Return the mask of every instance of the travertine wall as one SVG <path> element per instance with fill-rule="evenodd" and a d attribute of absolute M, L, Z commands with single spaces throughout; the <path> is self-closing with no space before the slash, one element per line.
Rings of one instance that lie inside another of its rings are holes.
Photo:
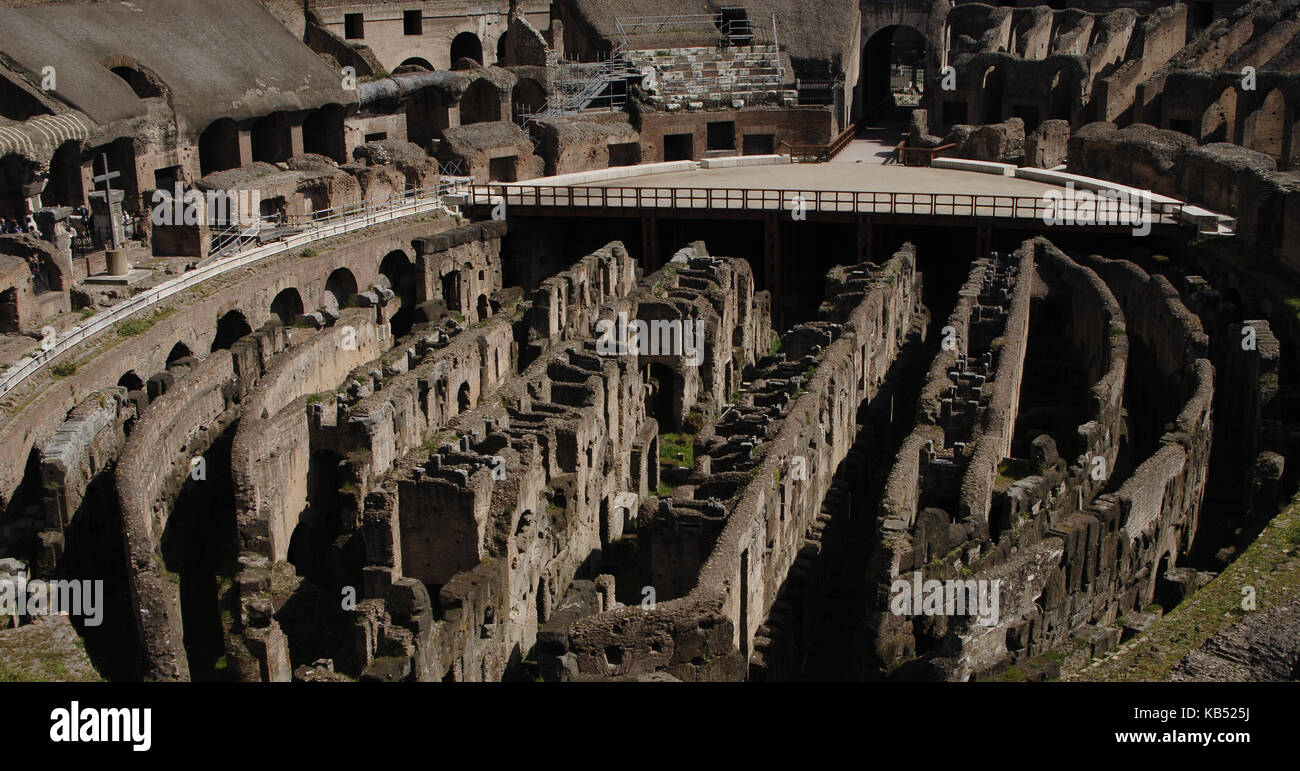
<path fill-rule="evenodd" d="M 753 471 L 737 488 L 733 504 L 722 511 L 727 519 L 694 587 L 685 597 L 660 603 L 652 609 L 623 608 L 574 621 L 563 638 L 563 650 L 546 651 L 545 676 L 555 679 L 642 677 L 661 671 L 681 680 L 744 680 L 758 627 L 766 617 L 828 489 L 835 470 L 856 438 L 855 423 L 858 406 L 875 392 L 878 382 L 868 362 L 896 351 L 917 304 L 914 254 L 908 245 L 880 268 L 859 265 L 862 299 L 849 311 L 834 311 L 830 320 L 800 325 L 784 337 L 785 360 L 768 364 L 762 375 L 742 387 L 740 421 L 758 429 L 746 467 Z M 791 465 L 795 456 L 805 459 L 806 477 L 796 480 Z M 673 516 L 676 499 L 661 502 Z"/>

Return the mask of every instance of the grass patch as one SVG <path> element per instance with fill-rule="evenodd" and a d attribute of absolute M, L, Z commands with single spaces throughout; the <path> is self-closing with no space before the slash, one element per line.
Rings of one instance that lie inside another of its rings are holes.
<path fill-rule="evenodd" d="M 1300 595 L 1300 556 L 1297 552 L 1297 539 L 1300 535 L 1300 497 L 1299 493 L 1242 554 L 1217 577 L 1137 637 L 1124 652 L 1076 675 L 1071 679 L 1093 681 L 1143 681 L 1164 680 L 1175 665 L 1189 652 L 1198 648 L 1208 639 L 1241 620 L 1248 613 L 1262 611 Z M 1254 587 L 1257 609 L 1248 612 L 1242 608 L 1244 587 Z"/>
<path fill-rule="evenodd" d="M 694 465 L 694 435 L 685 433 L 675 434 L 660 434 L 659 441 L 659 458 L 661 465 L 669 465 L 690 470 Z"/>
<path fill-rule="evenodd" d="M 72 375 L 77 371 L 79 364 L 75 361 L 65 361 L 56 363 L 52 366 L 51 371 L 52 376 L 56 379 L 63 379 Z"/>

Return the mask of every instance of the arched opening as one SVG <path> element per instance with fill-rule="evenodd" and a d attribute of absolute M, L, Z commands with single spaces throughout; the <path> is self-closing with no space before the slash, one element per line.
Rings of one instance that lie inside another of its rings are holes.
<path fill-rule="evenodd" d="M 457 393 L 457 414 L 463 413 L 472 408 L 471 396 L 470 392 L 469 383 L 462 383 Z"/>
<path fill-rule="evenodd" d="M 110 170 L 121 175 L 112 181 L 113 188 L 124 192 L 123 208 L 134 214 L 142 214 L 136 172 L 136 149 L 132 137 L 123 137 L 114 141 L 104 148 L 104 153 L 107 157 Z M 102 165 L 97 163 L 95 169 L 96 173 L 103 173 Z"/>
<path fill-rule="evenodd" d="M 458 313 L 462 311 L 460 287 L 461 279 L 459 271 L 453 271 L 442 276 L 440 282 L 442 296 L 448 313 Z"/>
<path fill-rule="evenodd" d="M 429 87 L 414 91 L 406 100 L 406 124 L 407 140 L 428 150 L 432 140 L 442 138 L 444 130 L 450 126 L 449 102 L 447 96 L 441 88 Z"/>
<path fill-rule="evenodd" d="M 189 347 L 182 342 L 178 342 L 173 347 L 169 353 L 165 363 L 168 367 L 177 361 L 184 358 L 190 357 L 193 355 Z"/>
<path fill-rule="evenodd" d="M 291 156 L 292 149 L 290 124 L 287 114 L 279 111 L 261 119 L 252 126 L 251 133 L 252 156 L 254 161 L 277 163 L 287 161 Z"/>
<path fill-rule="evenodd" d="M 647 385 L 646 402 L 646 413 L 657 420 L 661 432 L 675 431 L 677 427 L 674 408 L 677 398 L 677 375 L 672 369 L 663 364 L 655 362 L 647 365 L 643 372 L 643 382 Z"/>
<path fill-rule="evenodd" d="M 41 197 L 44 206 L 63 206 L 76 207 L 82 205 L 86 202 L 81 173 L 82 163 L 81 141 L 72 140 L 61 144 L 51 160 L 48 181 Z"/>
<path fill-rule="evenodd" d="M 486 295 L 480 294 L 478 297 L 476 307 L 478 321 L 486 320 L 490 315 L 490 307 L 488 299 Z"/>
<path fill-rule="evenodd" d="M 400 74 L 418 71 L 425 71 L 430 72 L 437 71 L 435 67 L 425 59 L 418 57 L 412 57 L 405 60 L 394 70 L 394 74 Z"/>
<path fill-rule="evenodd" d="M 1048 102 L 1048 118 L 1070 120 L 1071 116 L 1071 96 L 1068 84 L 1062 76 L 1062 70 L 1058 69 L 1051 79 Z M 1034 130 L 1026 125 L 1026 132 Z"/>
<path fill-rule="evenodd" d="M 325 298 L 326 306 L 336 310 L 347 305 L 350 298 L 357 294 L 358 286 L 356 279 L 350 270 L 346 268 L 339 268 L 332 272 L 327 279 L 325 287 Z"/>
<path fill-rule="evenodd" d="M 981 92 L 981 108 L 980 120 L 983 125 L 1001 123 L 1005 85 L 1005 77 L 1002 71 L 994 66 L 989 66 L 986 70 L 982 79 Z"/>
<path fill-rule="evenodd" d="M 223 117 L 209 125 L 200 135 L 199 142 L 200 169 L 202 175 L 239 167 L 240 163 L 238 130 L 233 120 Z"/>
<path fill-rule="evenodd" d="M 28 200 L 40 191 L 35 164 L 23 157 L 16 154 L 12 154 L 0 159 L 0 217 L 17 220 L 20 224 L 29 209 Z"/>
<path fill-rule="evenodd" d="M 480 122 L 491 122 L 501 120 L 501 107 L 500 92 L 494 84 L 487 80 L 481 78 L 472 82 L 461 97 L 461 125 L 467 125 Z"/>
<path fill-rule="evenodd" d="M 1280 162 L 1283 160 L 1286 106 L 1285 99 L 1280 91 L 1275 88 L 1268 93 L 1253 112 L 1246 118 L 1242 140 L 1244 145 L 1253 150 L 1267 154 Z"/>
<path fill-rule="evenodd" d="M 471 32 L 462 32 L 453 39 L 450 49 L 450 61 L 453 69 L 461 69 L 458 65 L 462 59 L 469 59 L 482 66 L 483 62 L 482 44 L 478 36 Z"/>
<path fill-rule="evenodd" d="M 498 66 L 505 66 L 505 62 L 507 57 L 507 41 L 508 33 L 502 33 L 498 38 L 496 45 L 496 57 L 495 64 Z"/>
<path fill-rule="evenodd" d="M 117 386 L 126 388 L 129 391 L 144 391 L 144 380 L 133 370 L 125 373 L 118 379 Z"/>
<path fill-rule="evenodd" d="M 546 92 L 539 82 L 531 78 L 520 78 L 512 90 L 511 99 L 512 118 L 515 122 L 519 122 L 522 116 L 540 111 L 546 101 Z"/>
<path fill-rule="evenodd" d="M 347 162 L 345 151 L 343 110 L 338 104 L 330 104 L 312 112 L 305 120 L 302 127 L 304 152 L 325 156 L 341 164 Z"/>
<path fill-rule="evenodd" d="M 128 84 L 134 93 L 141 99 L 147 98 L 164 97 L 165 93 L 157 79 L 150 76 L 138 68 L 126 66 L 111 67 L 112 72 Z"/>
<path fill-rule="evenodd" d="M 417 294 L 415 266 L 403 251 L 396 250 L 385 256 L 380 265 L 380 273 L 387 281 L 388 286 L 396 295 L 399 300 L 399 309 L 390 319 L 391 331 L 395 337 L 402 337 L 408 334 L 415 321 L 415 309 Z"/>
<path fill-rule="evenodd" d="M 343 530 L 340 500 L 340 489 L 347 481 L 343 457 L 334 451 L 319 450 L 311 453 L 307 473 L 307 507 L 301 512 L 298 523 L 291 536 L 287 557 L 300 575 L 322 588 L 333 588 L 339 577 L 334 569 L 335 560 L 331 559 L 334 544 Z"/>
<path fill-rule="evenodd" d="M 870 36 L 864 47 L 861 60 L 861 74 L 862 104 L 859 113 L 862 120 L 874 123 L 892 123 L 905 122 L 911 109 L 918 105 L 924 90 L 926 57 L 926 40 L 921 32 L 909 26 L 893 25 L 882 28 Z"/>
<path fill-rule="evenodd" d="M 1237 101 L 1237 92 L 1235 86 L 1229 86 L 1222 91 L 1218 98 L 1205 111 L 1202 116 L 1201 132 L 1199 137 L 1200 143 L 1226 142 L 1230 143 L 1234 141 L 1233 134 L 1233 124 Z"/>
<path fill-rule="evenodd" d="M 286 326 L 291 325 L 305 311 L 300 294 L 296 288 L 290 287 L 279 292 L 272 301 L 270 311 L 275 316 Z"/>
<path fill-rule="evenodd" d="M 228 350 L 239 339 L 251 333 L 251 329 L 243 313 L 237 310 L 232 310 L 223 315 L 218 321 L 216 334 L 209 352 L 214 352 L 218 350 Z"/>

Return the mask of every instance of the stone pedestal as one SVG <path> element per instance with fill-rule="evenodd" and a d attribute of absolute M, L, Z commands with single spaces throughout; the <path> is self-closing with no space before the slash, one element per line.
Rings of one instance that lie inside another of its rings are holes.
<path fill-rule="evenodd" d="M 115 190 L 107 194 L 102 191 L 92 193 L 88 196 L 91 206 L 94 231 L 99 240 L 109 249 L 119 247 L 125 243 L 125 234 L 122 219 L 122 205 L 124 198 L 124 192 Z"/>
<path fill-rule="evenodd" d="M 106 274 L 110 276 L 124 276 L 128 274 L 129 267 L 124 249 L 108 249 L 106 253 L 106 258 L 107 265 Z"/>

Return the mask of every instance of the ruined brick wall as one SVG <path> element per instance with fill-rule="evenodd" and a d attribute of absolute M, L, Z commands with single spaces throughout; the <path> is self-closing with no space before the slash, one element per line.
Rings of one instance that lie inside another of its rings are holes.
<path fill-rule="evenodd" d="M 883 593 L 875 599 L 867 636 L 874 648 L 863 653 L 895 677 L 968 679 L 1059 645 L 1072 635 L 1107 636 L 1097 627 L 1151 602 L 1159 576 L 1190 548 L 1203 492 L 1209 455 L 1213 368 L 1203 356 L 1205 335 L 1165 280 L 1148 276 L 1130 263 L 1091 256 L 1084 266 L 1074 265 L 1040 239 L 1033 247 L 1056 289 L 1096 296 L 1105 314 L 1084 314 L 1075 341 L 1110 351 L 1087 367 L 1101 377 L 1090 387 L 1088 421 L 1080 426 L 1082 454 L 1077 460 L 1059 458 L 1053 442 L 1034 439 L 1036 473 L 1000 487 L 995 507 L 1009 505 L 1013 514 L 994 530 L 994 542 L 960 541 L 952 552 L 952 534 L 927 508 L 918 515 L 915 536 L 925 538 L 925 549 L 897 550 L 898 538 L 885 538 L 886 551 L 876 560 L 877 569 L 890 569 L 890 580 L 917 569 L 927 557 L 944 556 L 926 563 L 925 575 L 999 582 L 1000 615 L 990 624 L 977 624 L 970 612 L 965 616 L 927 615 L 908 622 L 886 611 Z M 1124 398 L 1130 421 L 1149 419 L 1153 425 L 1144 429 L 1130 425 L 1127 443 L 1155 432 L 1152 452 L 1136 459 L 1121 481 L 1110 476 L 1121 451 L 1116 383 L 1126 379 Z M 898 467 L 890 488 L 921 484 L 923 497 L 934 483 L 931 474 L 912 472 L 910 458 Z M 1122 330 L 1136 348 L 1124 374 L 1125 345 L 1104 342 Z M 1148 418 L 1147 400 L 1168 400 L 1171 386 L 1178 398 L 1163 411 Z M 1094 467 L 1107 470 L 1100 479 L 1086 467 L 1091 452 Z M 1174 429 L 1162 431 L 1166 414 Z M 1106 484 L 1116 492 L 1097 495 Z"/>
<path fill-rule="evenodd" d="M 852 311 L 840 310 L 838 320 L 800 325 L 785 336 L 786 360 L 770 365 L 767 374 L 743 386 L 742 403 L 754 406 L 740 418 L 758 427 L 765 412 L 780 423 L 762 445 L 740 468 L 752 467 L 752 477 L 737 486 L 734 505 L 725 510 L 726 522 L 694 588 L 684 597 L 657 604 L 653 609 L 623 608 L 578 620 L 568 629 L 563 650 L 548 651 L 548 676 L 569 679 L 642 676 L 661 671 L 683 680 L 737 680 L 745 678 L 758 627 L 766 616 L 831 483 L 836 468 L 854 442 L 857 407 L 875 391 L 878 381 L 868 362 L 887 346 L 882 340 L 900 341 L 916 307 L 914 257 L 909 245 L 876 271 L 861 265 L 865 293 Z M 796 480 L 791 466 L 795 457 L 803 459 L 807 477 Z M 670 510 L 689 502 L 665 501 Z"/>
<path fill-rule="evenodd" d="M 311 446 L 306 397 L 332 388 L 355 368 L 378 358 L 393 342 L 386 325 L 377 324 L 371 309 L 346 309 L 336 324 L 277 357 L 247 400 L 231 452 L 231 470 L 235 488 L 235 514 L 243 549 L 257 552 L 275 562 L 287 559 L 290 538 L 307 503 L 307 476 Z"/>
<path fill-rule="evenodd" d="M 1158 576 L 1190 548 L 1208 466 L 1213 377 L 1199 324 L 1161 277 L 1149 277 L 1129 263 L 1093 257 L 1080 266 L 1040 238 L 1025 244 L 1021 254 L 1036 258 L 1037 278 L 1048 292 L 1068 297 L 1079 312 L 1066 331 L 1069 346 L 1090 383 L 1083 422 L 1078 427 L 1077 457 L 1061 458 L 1047 434 L 1033 439 L 1033 473 L 1016 479 L 1016 458 L 1000 457 L 996 467 L 967 472 L 994 484 L 989 535 L 961 535 L 941 509 L 949 479 L 926 446 L 938 447 L 944 432 L 924 427 L 925 405 L 938 392 L 928 386 L 921 397 L 922 424 L 905 443 L 888 483 L 881 509 L 882 551 L 873 558 L 872 580 L 879 588 L 868 609 L 866 671 L 906 678 L 966 679 L 1053 647 L 1089 624 L 1104 624 L 1151 601 Z M 904 617 L 887 611 L 891 582 L 923 568 L 926 578 L 999 581 L 1000 616 L 988 624 L 977 623 L 973 614 Z M 1135 430 L 1152 437 L 1152 452 L 1126 467 L 1118 461 Z M 948 325 L 969 329 L 968 289 Z M 1167 402 L 1171 386 L 1178 401 L 1150 416 L 1150 400 Z M 1136 341 L 1143 366 L 1133 370 L 1128 345 Z M 949 366 L 934 366 L 930 380 L 947 381 Z M 1122 426 L 1126 412 L 1130 421 L 1145 420 L 1148 427 Z M 991 383 L 996 402 L 1001 372 Z M 1098 496 L 1108 484 L 1117 491 Z M 1175 427 L 1163 432 L 1166 419 Z"/>
<path fill-rule="evenodd" d="M 157 562 L 156 552 L 171 510 L 171 502 L 191 470 L 191 458 L 196 457 L 238 416 L 237 397 L 247 396 L 272 356 L 285 346 L 283 331 L 277 326 L 271 326 L 240 340 L 229 352 L 218 352 L 206 359 L 152 404 L 150 410 L 139 420 L 117 464 L 115 473 L 126 548 L 129 560 L 128 578 L 133 604 L 137 609 L 143 655 L 143 677 L 148 680 L 187 680 L 188 668 L 182 642 L 178 585 L 164 576 L 165 567 Z M 167 462 L 159 463 L 160 447 Z"/>
<path fill-rule="evenodd" d="M 1156 10 L 1141 23 L 1135 33 L 1141 54 L 1124 62 L 1110 74 L 1097 80 L 1094 87 L 1092 100 L 1095 106 L 1092 116 L 1095 120 L 1119 123 L 1148 122 L 1147 108 L 1148 102 L 1137 102 L 1139 85 L 1151 77 L 1184 46 L 1186 39 L 1186 25 L 1187 7 L 1181 3 Z M 1150 92 L 1144 92 L 1144 98 L 1151 98 Z"/>

